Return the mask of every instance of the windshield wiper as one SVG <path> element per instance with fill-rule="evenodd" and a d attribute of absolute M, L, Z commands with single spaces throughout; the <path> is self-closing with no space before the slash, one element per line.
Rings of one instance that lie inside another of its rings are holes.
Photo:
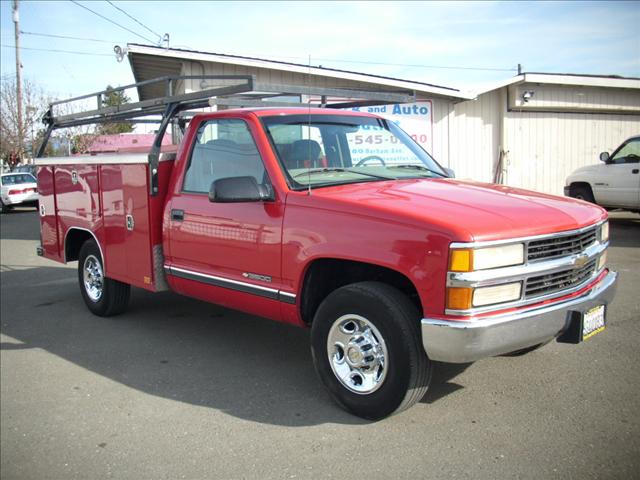
<path fill-rule="evenodd" d="M 415 170 L 426 171 L 437 175 L 444 178 L 448 178 L 445 174 L 432 170 L 422 165 L 410 164 L 406 164 L 402 165 L 390 165 L 386 167 L 389 169 L 410 169 Z"/>
<path fill-rule="evenodd" d="M 391 177 L 368 173 L 355 170 L 342 168 L 338 167 L 329 168 L 311 169 L 296 174 L 292 178 L 294 179 L 306 176 L 314 175 L 318 173 L 343 172 L 353 173 L 368 177 L 381 179 L 384 180 L 395 180 L 395 177 Z"/>

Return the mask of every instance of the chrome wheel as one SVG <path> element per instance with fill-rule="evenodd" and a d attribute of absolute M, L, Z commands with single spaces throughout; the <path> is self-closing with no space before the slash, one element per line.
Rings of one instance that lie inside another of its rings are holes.
<path fill-rule="evenodd" d="M 353 314 L 348 314 L 340 317 L 333 323 L 327 337 L 327 353 L 332 370 L 337 379 L 350 391 L 360 394 L 369 394 L 377 390 L 384 382 L 388 368 L 388 354 L 385 342 L 380 333 L 374 325 L 364 317 Z"/>
<path fill-rule="evenodd" d="M 85 290 L 90 300 L 94 302 L 98 302 L 102 296 L 104 285 L 104 277 L 102 267 L 100 261 L 93 255 L 88 255 L 85 260 L 83 266 L 83 281 Z"/>

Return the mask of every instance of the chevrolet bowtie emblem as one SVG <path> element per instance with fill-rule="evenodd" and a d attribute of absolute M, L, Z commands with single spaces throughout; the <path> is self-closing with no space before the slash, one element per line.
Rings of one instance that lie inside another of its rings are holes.
<path fill-rule="evenodd" d="M 573 262 L 574 266 L 578 267 L 582 267 L 583 266 L 588 262 L 589 258 L 587 254 L 578 254 L 580 255 L 576 256 Z"/>

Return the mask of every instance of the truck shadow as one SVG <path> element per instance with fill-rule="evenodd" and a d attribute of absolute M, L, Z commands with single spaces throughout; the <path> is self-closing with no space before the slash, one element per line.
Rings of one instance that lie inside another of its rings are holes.
<path fill-rule="evenodd" d="M 145 393 L 173 400 L 220 410 L 237 417 L 262 423 L 289 426 L 305 426 L 331 422 L 360 425 L 369 423 L 343 411 L 332 402 L 315 374 L 309 349 L 309 331 L 255 317 L 169 293 L 154 294 L 134 288 L 129 312 L 118 317 L 102 318 L 91 315 L 82 302 L 75 279 L 75 270 L 42 267 L 24 270 L 5 271 L 1 274 L 2 294 L 2 333 L 22 343 L 5 342 L 0 347 L 4 350 L 42 349 L 107 378 Z M 424 402 L 431 403 L 462 387 L 446 382 L 460 371 L 455 366 L 437 374 Z M 79 388 L 72 382 L 60 388 Z"/>
<path fill-rule="evenodd" d="M 427 393 L 421 401 L 421 403 L 432 404 L 441 399 L 455 392 L 464 388 L 463 386 L 451 381 L 470 367 L 474 363 L 456 364 L 451 364 L 438 362 L 434 362 L 434 370 L 431 384 Z"/>
<path fill-rule="evenodd" d="M 609 219 L 610 225 L 610 245 L 614 247 L 632 248 L 636 248 L 640 247 L 640 215 L 635 213 L 627 212 L 612 212 Z"/>

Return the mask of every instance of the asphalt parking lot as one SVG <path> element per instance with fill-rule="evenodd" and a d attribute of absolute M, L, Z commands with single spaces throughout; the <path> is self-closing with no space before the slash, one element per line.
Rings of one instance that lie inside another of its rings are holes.
<path fill-rule="evenodd" d="M 316 478 L 484 478 L 639 478 L 640 460 L 640 214 L 612 213 L 609 265 L 620 273 L 617 299 L 608 311 L 608 328 L 578 347 L 553 343 L 525 356 L 493 358 L 466 365 L 438 365 L 432 388 L 415 408 L 375 424 L 350 416 L 332 403 L 315 376 L 310 356 L 308 332 L 171 294 L 153 294 L 134 289 L 130 310 L 122 316 L 107 319 L 91 316 L 82 302 L 76 281 L 76 264 L 62 265 L 35 256 L 39 220 L 33 210 L 19 210 L 1 217 L 0 477 L 4 480 L 19 478 L 39 479 Z"/>

